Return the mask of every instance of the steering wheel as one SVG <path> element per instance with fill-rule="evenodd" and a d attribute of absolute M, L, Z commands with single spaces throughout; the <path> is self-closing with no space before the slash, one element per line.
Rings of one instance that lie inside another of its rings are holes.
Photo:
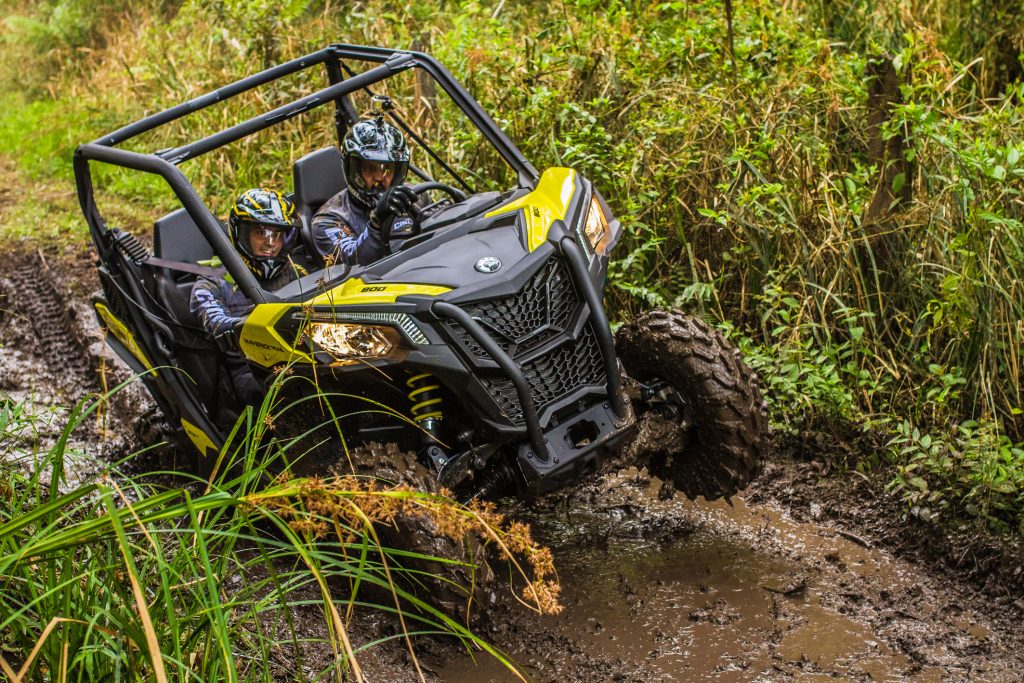
<path fill-rule="evenodd" d="M 444 192 L 455 203 L 465 201 L 467 197 L 464 192 L 452 186 L 436 181 L 430 181 L 411 186 L 410 189 L 418 196 L 433 190 Z M 422 207 L 412 206 L 411 211 L 411 216 L 413 220 L 412 235 L 420 234 L 422 220 L 431 215 L 432 210 L 444 204 L 449 198 L 444 198 Z"/>
<path fill-rule="evenodd" d="M 450 199 L 456 203 L 467 200 L 466 193 L 454 187 L 438 181 L 429 181 L 413 185 L 408 187 L 418 196 L 430 191 L 435 190 L 443 192 L 449 196 L 422 207 L 412 205 L 410 209 L 410 216 L 412 220 L 412 224 L 405 236 L 413 236 L 421 234 L 422 230 L 421 226 L 424 219 L 430 216 L 434 209 L 442 205 Z M 391 254 L 391 243 L 394 220 L 387 228 L 387 234 L 384 239 L 385 252 Z"/>

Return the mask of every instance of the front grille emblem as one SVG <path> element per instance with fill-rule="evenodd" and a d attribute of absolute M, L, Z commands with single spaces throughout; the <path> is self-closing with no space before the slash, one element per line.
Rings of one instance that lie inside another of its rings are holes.
<path fill-rule="evenodd" d="M 501 269 L 502 263 L 499 258 L 492 256 L 487 256 L 480 259 L 475 263 L 474 268 L 477 271 L 483 273 L 493 273 Z"/>

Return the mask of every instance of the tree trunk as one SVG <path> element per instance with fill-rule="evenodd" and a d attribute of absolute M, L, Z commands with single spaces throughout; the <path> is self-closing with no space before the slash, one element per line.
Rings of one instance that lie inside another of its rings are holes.
<path fill-rule="evenodd" d="M 885 140 L 883 136 L 883 126 L 890 118 L 894 107 L 902 103 L 899 79 L 889 54 L 869 60 L 865 75 L 868 81 L 868 155 L 870 162 L 878 168 L 875 195 L 864 213 L 863 222 L 869 232 L 877 234 L 880 230 L 878 223 L 909 203 L 912 197 L 912 177 L 913 165 L 906 159 L 905 152 L 907 146 L 906 131 L 902 131 Z M 894 191 L 894 184 L 902 174 L 902 186 Z"/>

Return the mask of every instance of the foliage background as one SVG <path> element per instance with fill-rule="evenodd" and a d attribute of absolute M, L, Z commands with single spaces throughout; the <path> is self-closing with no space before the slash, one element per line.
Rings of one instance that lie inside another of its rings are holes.
<path fill-rule="evenodd" d="M 725 327 L 760 372 L 781 442 L 800 450 L 810 440 L 838 445 L 848 456 L 838 464 L 885 473 L 912 513 L 929 519 L 980 520 L 998 531 L 1023 532 L 1024 428 L 1021 374 L 1024 309 L 1020 283 L 1024 260 L 1021 47 L 1024 40 L 1024 8 L 1008 0 L 913 0 L 623 2 L 448 2 L 440 6 L 376 0 L 346 3 L 317 0 L 46 0 L 34 3 L 4 0 L 0 82 L 7 96 L 0 128 L 5 199 L 0 207 L 0 227 L 9 238 L 85 256 L 88 240 L 73 194 L 69 158 L 78 143 L 274 63 L 337 41 L 425 49 L 445 63 L 539 167 L 568 164 L 594 180 L 627 228 L 610 276 L 607 300 L 617 320 L 649 306 L 675 306 L 698 312 Z M 289 186 L 291 161 L 326 141 L 327 125 L 313 116 L 283 138 L 263 137 L 187 168 L 215 211 L 240 187 L 259 182 Z M 139 141 L 140 150 L 165 147 L 245 112 L 256 113 L 311 86 L 291 82 Z M 143 226 L 170 205 L 160 188 L 133 177 L 105 175 L 112 220 Z M 897 87 L 880 125 L 871 123 L 872 74 L 878 64 L 890 69 Z M 892 144 L 896 155 L 872 155 L 872 143 Z"/>

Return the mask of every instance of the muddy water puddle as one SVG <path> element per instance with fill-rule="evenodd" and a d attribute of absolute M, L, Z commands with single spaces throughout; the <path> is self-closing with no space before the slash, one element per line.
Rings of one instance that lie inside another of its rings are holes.
<path fill-rule="evenodd" d="M 657 500 L 654 487 L 627 495 L 612 486 L 613 495 L 550 510 L 531 519 L 537 536 L 553 546 L 562 581 L 565 610 L 560 616 L 526 618 L 499 642 L 531 681 L 643 680 L 648 681 L 1020 681 L 1014 666 L 986 660 L 994 638 L 981 616 L 934 598 L 913 568 L 870 546 L 859 537 L 826 527 L 793 522 L 780 512 L 732 500 L 735 504 Z M 518 680 L 493 660 L 465 658 L 449 663 L 437 673 L 442 680 L 456 682 Z"/>

